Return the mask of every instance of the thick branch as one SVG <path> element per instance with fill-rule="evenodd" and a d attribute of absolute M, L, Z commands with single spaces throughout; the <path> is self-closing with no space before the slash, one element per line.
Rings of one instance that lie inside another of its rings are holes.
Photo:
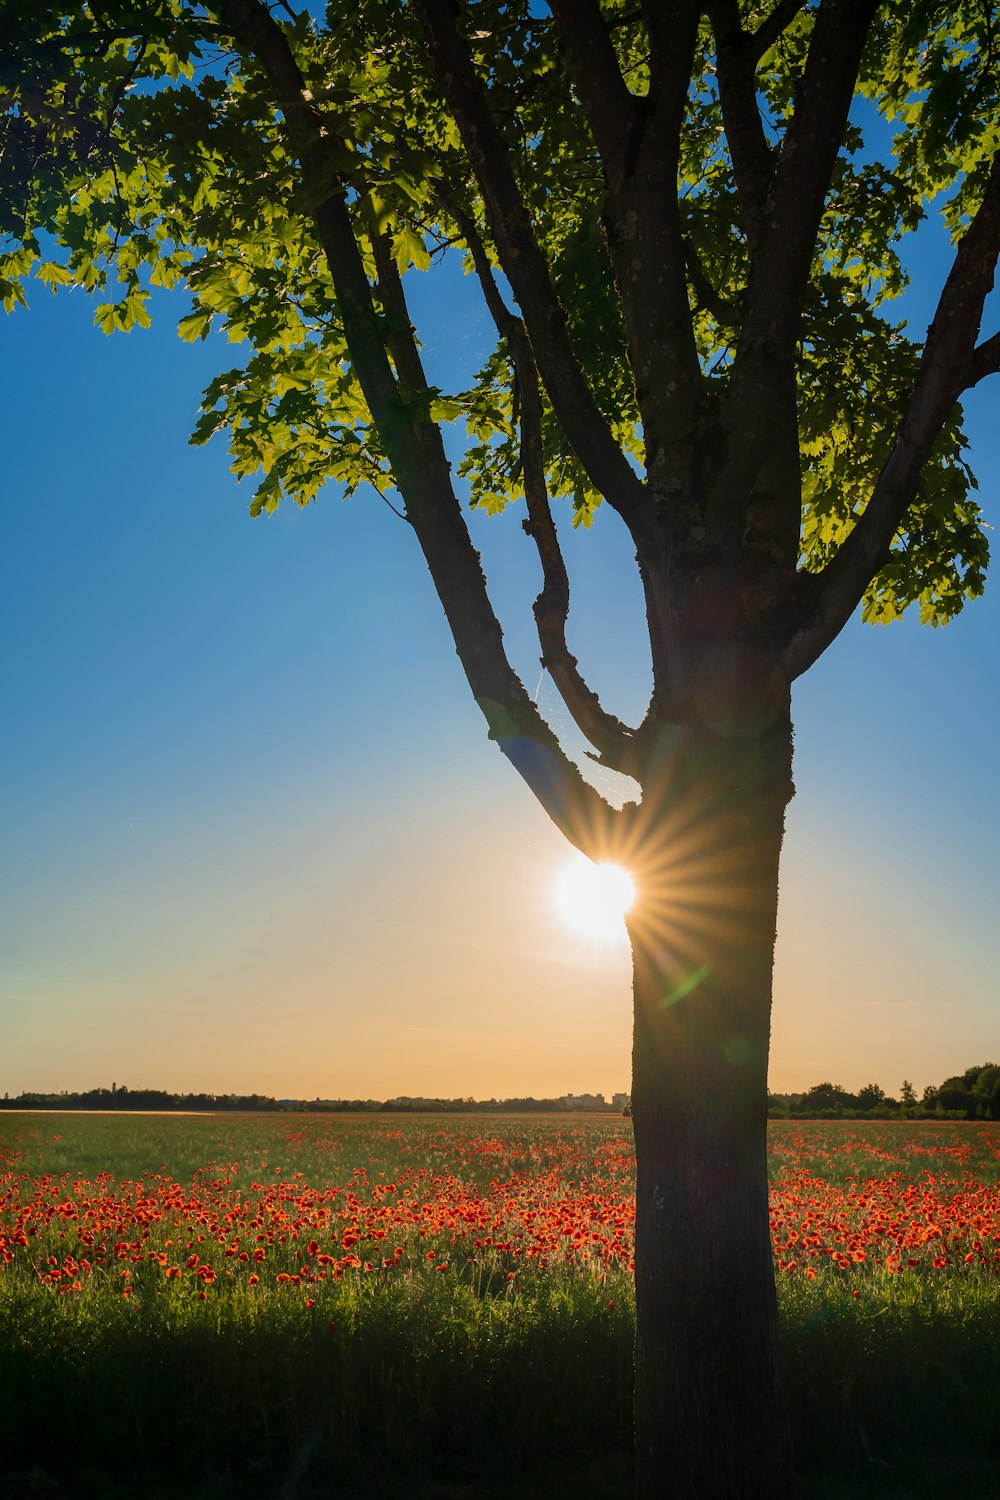
<path fill-rule="evenodd" d="M 872 580 L 889 559 L 891 543 L 917 493 L 921 471 L 954 404 L 978 366 L 1000 366 L 1000 334 L 976 348 L 985 300 L 993 286 L 1000 245 L 1000 154 L 993 161 L 983 201 L 958 247 L 929 330 L 913 392 L 897 431 L 893 449 L 876 482 L 867 507 L 839 551 L 817 578 L 810 610 L 784 654 L 784 663 L 791 678 L 805 671 L 844 627 Z"/>
<path fill-rule="evenodd" d="M 390 461 L 394 478 L 428 565 L 470 687 L 496 741 L 554 821 L 572 842 L 589 854 L 606 847 L 617 815 L 583 777 L 564 753 L 512 668 L 503 649 L 501 628 L 489 600 L 483 573 L 451 484 L 449 467 L 438 427 L 405 402 L 394 377 L 343 190 L 330 168 L 329 148 L 338 144 L 312 102 L 283 32 L 260 0 L 220 0 L 219 12 L 239 44 L 253 56 L 268 79 L 300 163 L 304 187 L 316 196 L 315 223 L 333 280 L 351 360 Z M 419 381 L 423 375 L 408 319 L 398 318 L 400 364 Z M 402 287 L 394 288 L 386 266 L 385 296 L 402 298 Z"/>
<path fill-rule="evenodd" d="M 590 128 L 598 147 L 609 180 L 613 180 L 620 172 L 629 136 L 637 122 L 636 103 L 624 82 L 607 26 L 596 0 L 550 0 L 550 6 Z"/>
<path fill-rule="evenodd" d="M 737 0 L 716 0 L 708 9 L 716 44 L 717 75 L 723 120 L 742 217 L 753 264 L 764 229 L 766 207 L 773 179 L 774 163 L 764 130 L 757 95 L 755 69 L 760 55 L 752 38 L 742 30 Z"/>
<path fill-rule="evenodd" d="M 722 413 L 729 440 L 725 460 L 714 482 L 720 506 L 730 509 L 729 528 L 732 536 L 742 532 L 746 501 L 771 450 L 778 414 L 787 408 L 787 389 L 794 384 L 798 333 L 825 200 L 841 144 L 867 34 L 878 0 L 822 0 L 813 28 L 807 60 L 764 209 L 764 219 L 745 298 L 742 332 Z"/>
<path fill-rule="evenodd" d="M 523 528 L 535 543 L 543 573 L 543 587 L 532 605 L 542 652 L 541 664 L 548 670 L 571 717 L 598 752 L 601 763 L 630 775 L 634 770 L 634 731 L 606 711 L 579 671 L 577 659 L 569 652 L 565 634 L 570 602 L 569 579 L 550 508 L 545 475 L 541 397 L 531 349 L 520 320 L 505 306 L 484 247 L 472 220 L 451 204 L 447 205 L 469 247 L 486 303 L 500 336 L 506 340 L 514 365 L 520 409 L 520 457 L 528 514 Z"/>
<path fill-rule="evenodd" d="M 520 305 L 538 368 L 557 417 L 593 484 L 634 531 L 640 522 L 644 505 L 644 486 L 618 445 L 596 402 L 570 341 L 566 315 L 553 289 L 546 260 L 538 244 L 505 147 L 491 113 L 486 93 L 458 27 L 453 0 L 412 0 L 427 35 L 432 65 L 462 138 L 481 191 L 500 262 Z"/>
<path fill-rule="evenodd" d="M 696 431 L 705 393 L 685 278 L 686 255 L 677 187 L 681 137 L 701 8 L 691 0 L 660 0 L 643 8 L 650 44 L 650 86 L 647 96 L 631 100 L 631 125 L 611 155 L 610 131 L 605 129 L 608 191 L 604 207 L 604 223 L 625 319 L 629 356 L 643 428 L 647 476 L 662 528 L 679 534 L 700 523 Z M 600 118 L 602 78 L 593 64 L 593 51 L 580 45 L 568 49 L 577 90 L 588 104 L 588 117 Z"/>
<path fill-rule="evenodd" d="M 784 345 L 794 340 L 805 296 L 825 200 L 841 145 L 867 35 L 878 6 L 878 0 L 822 0 L 814 24 L 808 55 L 778 159 L 763 249 L 767 262 L 766 274 L 751 282 L 751 306 L 748 310 L 748 334 L 751 339 L 765 337 Z"/>
<path fill-rule="evenodd" d="M 388 236 L 372 228 L 369 233 L 378 276 L 377 288 L 384 312 L 388 313 L 386 339 L 400 382 L 412 392 L 425 392 L 428 388 L 419 350 L 410 325 L 409 312 L 399 271 Z"/>
<path fill-rule="evenodd" d="M 693 22 L 696 27 L 703 7 L 695 0 L 644 0 L 640 8 L 650 40 L 651 91 L 658 92 L 661 87 L 674 88 L 679 72 L 685 69 L 687 61 L 683 56 L 684 48 L 680 43 L 680 39 L 687 36 Z M 690 77 L 689 71 L 685 76 L 685 89 Z"/>
<path fill-rule="evenodd" d="M 743 617 L 757 640 L 770 648 L 786 622 L 790 596 L 794 590 L 800 540 L 802 505 L 801 456 L 795 381 L 787 381 L 782 388 L 783 409 L 777 416 L 770 450 L 751 493 L 740 549 L 739 575 Z"/>

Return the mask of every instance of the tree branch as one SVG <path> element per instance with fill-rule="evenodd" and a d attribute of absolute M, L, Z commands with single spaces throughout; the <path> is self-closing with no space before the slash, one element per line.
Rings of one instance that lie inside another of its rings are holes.
<path fill-rule="evenodd" d="M 634 532 L 641 522 L 645 503 L 645 488 L 619 447 L 597 403 L 571 345 L 566 314 L 553 289 L 547 265 L 516 182 L 510 159 L 492 116 L 486 93 L 456 22 L 452 0 L 412 0 L 426 32 L 432 65 L 462 138 L 481 191 L 500 262 L 520 305 L 537 365 L 557 417 L 593 484 Z"/>
<path fill-rule="evenodd" d="M 743 32 L 737 0 L 716 0 L 708 8 L 716 45 L 717 78 L 724 126 L 746 233 L 753 265 L 763 233 L 767 201 L 773 181 L 774 161 L 764 130 L 757 96 L 755 68 L 760 55 L 754 46 L 754 39 Z"/>
<path fill-rule="evenodd" d="M 963 389 L 971 388 L 988 375 L 1000 371 L 1000 331 L 975 348 L 970 359 L 967 377 Z"/>
<path fill-rule="evenodd" d="M 983 199 L 959 245 L 928 333 L 911 399 L 897 429 L 894 446 L 875 484 L 869 503 L 840 550 L 812 583 L 810 603 L 784 653 L 783 662 L 791 678 L 801 674 L 818 658 L 847 622 L 870 583 L 889 559 L 891 543 L 918 491 L 921 471 L 957 398 L 971 384 L 1000 365 L 1000 335 L 995 335 L 977 348 L 984 303 L 993 286 L 1000 245 L 1000 153 L 993 160 Z"/>
<path fill-rule="evenodd" d="M 774 174 L 773 204 L 768 204 L 768 220 L 762 251 L 767 263 L 767 274 L 752 280 L 747 333 L 751 339 L 765 337 L 786 345 L 794 340 L 806 290 L 823 208 L 842 141 L 867 35 L 878 6 L 878 0 L 822 0 L 815 20 L 805 67 L 796 93 L 793 114 L 786 128 Z"/>
<path fill-rule="evenodd" d="M 521 525 L 534 542 L 543 571 L 543 586 L 532 606 L 542 653 L 541 665 L 547 669 L 574 722 L 596 749 L 601 763 L 628 775 L 636 771 L 634 732 L 605 710 L 579 670 L 577 659 L 569 651 L 565 635 L 570 603 L 569 581 L 547 495 L 541 423 L 540 390 L 525 338 L 514 356 L 521 397 L 521 459 L 528 517 Z"/>
<path fill-rule="evenodd" d="M 550 0 L 550 8 L 590 127 L 610 181 L 621 174 L 629 137 L 637 123 L 636 102 L 624 82 L 607 26 L 596 0 Z"/>
<path fill-rule="evenodd" d="M 756 61 L 760 60 L 775 43 L 805 6 L 805 0 L 779 0 L 772 12 L 747 39 Z"/>
<path fill-rule="evenodd" d="M 690 78 L 683 46 L 679 44 L 682 37 L 686 38 L 692 23 L 697 24 L 700 18 L 702 6 L 694 0 L 642 0 L 640 9 L 650 40 L 651 91 L 655 92 L 664 86 L 673 91 L 680 73 L 684 73 L 685 92 Z"/>
<path fill-rule="evenodd" d="M 722 296 L 708 278 L 693 243 L 687 237 L 684 241 L 686 266 L 698 306 L 704 309 L 723 327 L 739 330 L 741 322 L 741 310 L 738 305 Z"/>
<path fill-rule="evenodd" d="M 377 289 L 384 313 L 388 314 L 386 340 L 399 380 L 413 392 L 425 392 L 428 388 L 422 362 L 410 323 L 409 312 L 398 267 L 394 258 L 388 236 L 371 226 L 369 233 L 378 276 Z"/>
<path fill-rule="evenodd" d="M 520 456 L 528 516 L 522 527 L 535 543 L 543 573 L 543 586 L 532 606 L 542 653 L 541 664 L 548 670 L 571 717 L 597 751 L 600 763 L 629 775 L 635 771 L 634 731 L 606 711 L 579 671 L 577 659 L 569 652 L 565 632 L 570 602 L 569 579 L 550 508 L 545 475 L 541 397 L 531 349 L 521 321 L 505 305 L 475 223 L 451 202 L 446 205 L 469 247 L 487 306 L 501 337 L 506 339 L 514 366 L 520 410 Z"/>
<path fill-rule="evenodd" d="M 314 220 L 332 277 L 352 363 L 391 464 L 393 474 L 446 615 L 467 680 L 495 740 L 562 832 L 589 855 L 607 850 L 619 816 L 581 776 L 538 711 L 507 659 L 499 623 L 488 597 L 484 575 L 451 484 L 450 469 L 438 427 L 427 417 L 425 404 L 408 405 L 396 382 L 385 348 L 383 332 L 349 214 L 345 191 L 330 163 L 330 150 L 343 148 L 312 101 L 285 36 L 261 0 L 218 0 L 219 14 L 267 77 L 301 167 L 303 183 L 315 200 Z M 408 316 L 396 319 L 400 365 L 420 384 L 423 373 Z M 391 300 L 403 297 L 386 268 L 383 292 Z"/>
<path fill-rule="evenodd" d="M 794 385 L 798 333 L 823 207 L 842 139 L 865 41 L 879 0 L 822 0 L 815 20 L 807 58 L 764 208 L 744 304 L 742 331 L 721 415 L 729 436 L 724 462 L 714 480 L 718 506 L 727 512 L 731 535 L 741 533 L 747 499 L 771 450 L 778 414 L 787 409 L 787 390 Z"/>
<path fill-rule="evenodd" d="M 646 97 L 631 98 L 629 128 L 596 126 L 605 142 L 608 189 L 603 215 L 607 241 L 619 289 L 646 451 L 647 482 L 653 494 L 661 534 L 685 531 L 699 522 L 697 429 L 705 394 L 685 276 L 685 247 L 677 187 L 681 137 L 701 7 L 693 0 L 659 0 L 642 8 L 650 43 L 650 86 Z M 601 88 L 610 72 L 610 61 L 599 69 L 593 60 L 602 53 L 595 40 L 585 47 L 582 40 L 568 49 L 576 86 L 592 119 L 599 122 L 603 106 Z M 576 15 L 572 0 L 563 0 L 562 11 Z M 605 31 L 603 47 L 610 50 Z"/>

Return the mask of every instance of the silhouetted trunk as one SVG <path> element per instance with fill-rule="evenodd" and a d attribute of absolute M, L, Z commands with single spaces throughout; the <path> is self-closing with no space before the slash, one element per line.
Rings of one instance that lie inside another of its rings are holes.
<path fill-rule="evenodd" d="M 638 1500 L 784 1500 L 791 1492 L 790 1444 L 781 1380 L 766 1174 L 766 1090 L 778 867 L 785 807 L 791 795 L 791 730 L 785 706 L 762 733 L 731 737 L 703 729 L 685 730 L 656 789 L 644 789 L 642 896 L 628 921 L 634 956 L 635 1016 L 632 1107 L 637 1159 L 636 1262 L 636 1448 Z"/>

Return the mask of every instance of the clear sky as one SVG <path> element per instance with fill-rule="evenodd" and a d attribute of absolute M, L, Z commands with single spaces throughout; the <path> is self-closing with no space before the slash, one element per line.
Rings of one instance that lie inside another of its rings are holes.
<path fill-rule="evenodd" d="M 152 331 L 104 337 L 84 296 L 35 290 L 31 308 L 2 322 L 2 773 L 0 927 L 0 1092 L 111 1086 L 267 1092 L 278 1096 L 516 1095 L 628 1089 L 632 1030 L 627 939 L 594 944 L 565 925 L 553 893 L 570 850 L 485 734 L 408 527 L 371 493 L 343 502 L 331 488 L 309 509 L 250 520 L 250 490 L 231 477 L 224 443 L 187 448 L 201 386 L 241 356 L 222 340 L 182 345 L 172 324 L 187 304 L 162 297 Z M 1000 585 L 948 629 L 850 627 L 795 690 L 797 795 L 789 811 L 781 890 L 770 1086 L 792 1091 L 828 1078 L 851 1089 L 873 1080 L 894 1094 L 905 1075 L 919 1087 L 1000 1053 L 1000 777 Z M 565 536 L 574 590 L 570 645 L 615 712 L 641 716 L 649 686 L 638 587 L 621 523 L 605 509 L 590 533 Z M 529 603 L 538 586 L 534 554 L 515 512 L 473 522 L 513 656 L 532 692 L 540 680 Z M 458 385 L 482 346 L 480 317 L 449 270 L 420 278 L 416 306 L 434 379 Z M 998 520 L 997 379 L 967 403 L 987 519 Z M 909 308 L 921 330 L 943 255 L 926 249 Z M 564 729 L 552 688 L 542 680 L 539 700 Z"/>

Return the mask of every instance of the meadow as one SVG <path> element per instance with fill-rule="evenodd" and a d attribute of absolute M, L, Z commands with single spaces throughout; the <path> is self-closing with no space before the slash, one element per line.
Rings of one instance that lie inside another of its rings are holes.
<path fill-rule="evenodd" d="M 74 1500 L 142 1493 L 155 1500 L 402 1495 L 441 1500 L 509 1496 L 625 1497 L 629 1494 L 634 1162 L 629 1122 L 616 1117 L 152 1116 L 0 1114 L 0 1496 Z M 797 1461 L 804 1500 L 891 1495 L 996 1500 L 1000 1423 L 1000 1126 L 901 1122 L 773 1122 L 770 1131 L 773 1237 Z"/>

